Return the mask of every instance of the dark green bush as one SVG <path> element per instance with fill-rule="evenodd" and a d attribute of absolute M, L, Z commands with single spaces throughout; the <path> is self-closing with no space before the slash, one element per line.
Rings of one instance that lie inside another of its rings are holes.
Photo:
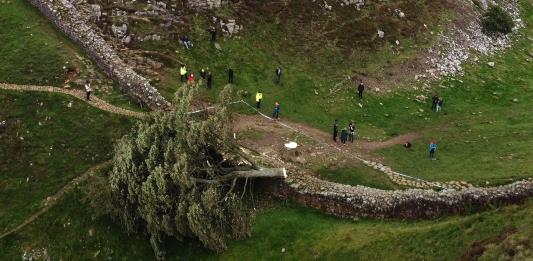
<path fill-rule="evenodd" d="M 507 34 L 511 32 L 514 26 L 514 22 L 511 16 L 504 10 L 501 7 L 492 5 L 494 6 L 490 6 L 486 13 L 484 15 L 481 22 L 485 33 L 490 34 Z"/>

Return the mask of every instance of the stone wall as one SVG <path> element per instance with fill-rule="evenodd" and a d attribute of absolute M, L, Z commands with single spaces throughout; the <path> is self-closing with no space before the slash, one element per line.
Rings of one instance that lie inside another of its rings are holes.
<path fill-rule="evenodd" d="M 110 43 L 106 42 L 100 33 L 91 26 L 88 20 L 91 15 L 83 13 L 66 0 L 29 0 L 29 2 L 35 6 L 62 32 L 69 38 L 78 44 L 97 64 L 108 76 L 117 81 L 122 91 L 138 101 L 147 105 L 153 109 L 169 109 L 170 103 L 164 99 L 158 91 L 151 85 L 147 79 L 137 73 L 130 67 L 118 56 L 117 52 Z"/>
<path fill-rule="evenodd" d="M 197 9 L 209 9 L 218 8 L 227 3 L 227 0 L 188 0 L 188 5 L 190 8 Z"/>
<path fill-rule="evenodd" d="M 301 204 L 336 216 L 352 218 L 360 217 L 373 218 L 407 218 L 411 219 L 434 218 L 446 215 L 459 214 L 474 210 L 480 210 L 488 208 L 492 205 L 521 203 L 529 197 L 533 196 L 533 180 L 525 180 L 502 186 L 487 188 L 470 188 L 463 190 L 450 190 L 440 191 L 416 189 L 389 191 L 376 189 L 360 186 L 350 186 L 324 181 L 308 175 L 295 179 L 288 179 L 283 181 L 267 182 L 268 191 L 280 197 L 289 199 Z"/>

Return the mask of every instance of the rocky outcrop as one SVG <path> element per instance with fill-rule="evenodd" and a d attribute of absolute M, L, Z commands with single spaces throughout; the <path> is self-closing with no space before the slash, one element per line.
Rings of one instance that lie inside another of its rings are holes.
<path fill-rule="evenodd" d="M 62 32 L 69 38 L 78 44 L 96 63 L 108 76 L 117 81 L 123 92 L 124 92 L 139 102 L 143 103 L 154 109 L 166 109 L 171 106 L 158 91 L 150 83 L 147 79 L 137 73 L 120 58 L 116 50 L 103 37 L 100 32 L 91 27 L 89 20 L 95 14 L 86 13 L 82 10 L 78 9 L 67 0 L 28 0 L 36 7 Z"/>
<path fill-rule="evenodd" d="M 473 2 L 467 1 L 455 4 L 462 5 L 463 12 L 459 17 L 456 22 L 452 23 L 447 30 L 440 35 L 436 44 L 428 51 L 426 64 L 429 68 L 426 70 L 427 76 L 432 79 L 439 78 L 443 76 L 462 74 L 463 70 L 463 63 L 470 60 L 474 62 L 478 60 L 478 55 L 488 55 L 500 50 L 510 47 L 512 43 L 512 39 L 510 35 L 489 36 L 484 33 L 479 20 L 485 10 L 479 10 Z M 497 4 L 507 11 L 513 17 L 516 27 L 512 30 L 516 31 L 524 26 L 523 22 L 520 18 L 518 3 L 516 0 L 505 1 L 497 0 L 492 3 Z M 488 7 L 487 1 L 480 1 L 479 4 L 483 9 Z"/>

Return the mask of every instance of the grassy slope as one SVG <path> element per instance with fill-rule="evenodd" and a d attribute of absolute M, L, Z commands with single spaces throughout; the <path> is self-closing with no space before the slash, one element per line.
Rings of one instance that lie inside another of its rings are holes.
<path fill-rule="evenodd" d="M 22 0 L 15 0 L 4 4 L 0 10 L 0 38 L 2 42 L 0 46 L 0 53 L 2 57 L 0 61 L 0 82 L 4 83 L 63 86 L 67 76 L 62 67 L 73 68 L 75 63 L 80 63 L 83 55 L 81 51 L 74 43 L 67 39 L 59 32 L 52 25 L 39 11 L 26 1 Z M 96 87 L 94 94 L 115 105 L 133 110 L 147 110 L 142 108 L 136 103 L 129 100 L 114 86 L 111 93 L 100 92 Z M 72 83 L 70 85 L 75 88 L 84 88 Z M 91 67 L 95 67 L 94 63 L 90 65 Z M 100 72 L 96 73 L 104 77 Z"/>
<path fill-rule="evenodd" d="M 394 35 L 393 39 L 380 39 L 376 37 L 378 29 L 362 33 L 366 28 L 357 28 L 365 23 L 371 23 L 370 28 L 376 28 L 385 24 L 391 27 L 401 27 L 410 24 L 414 27 L 420 27 L 424 23 L 435 23 L 431 28 L 438 31 L 442 21 L 436 21 L 435 17 L 441 15 L 442 19 L 452 15 L 441 10 L 432 13 L 424 8 L 431 3 L 419 4 L 423 9 L 409 10 L 412 17 L 414 12 L 420 13 L 419 21 L 380 21 L 379 8 L 404 5 L 407 1 L 398 0 L 391 3 L 371 5 L 371 10 L 363 9 L 362 13 L 357 13 L 357 19 L 378 11 L 369 18 L 355 23 L 356 30 L 343 34 L 307 39 L 320 32 L 299 32 L 299 18 L 280 18 L 284 23 L 275 23 L 276 17 L 255 18 L 254 24 L 246 25 L 244 34 L 237 39 L 230 39 L 221 38 L 222 51 L 217 51 L 208 41 L 209 37 L 205 29 L 208 25 L 200 18 L 191 17 L 192 28 L 190 34 L 195 44 L 194 48 L 186 50 L 177 43 L 153 42 L 145 42 L 140 45 L 148 49 L 177 51 L 177 57 L 186 64 L 190 70 L 196 73 L 203 67 L 208 67 L 214 72 L 215 86 L 214 90 L 205 90 L 206 98 L 212 98 L 227 83 L 226 69 L 231 65 L 235 71 L 236 88 L 248 91 L 252 95 L 247 99 L 252 103 L 256 90 L 263 90 L 265 107 L 261 110 L 270 114 L 275 101 L 280 101 L 282 110 L 282 116 L 297 121 L 309 123 L 316 127 L 329 130 L 330 126 L 335 118 L 339 118 L 343 122 L 353 119 L 366 123 L 359 125 L 364 136 L 379 137 L 398 131 L 380 125 L 389 119 L 383 116 L 383 108 L 378 105 L 382 98 L 373 98 L 363 101 L 364 109 L 358 108 L 355 92 L 355 84 L 347 78 L 356 72 L 371 74 L 380 74 L 383 67 L 392 64 L 397 64 L 416 55 L 416 51 L 427 45 L 433 37 L 425 29 L 419 32 L 417 39 L 412 38 L 413 33 L 405 35 L 398 32 L 388 32 L 387 36 Z M 179 87 L 178 68 L 171 68 L 162 80 L 160 89 L 168 98 Z M 347 54 L 331 42 L 353 34 L 354 42 L 363 47 L 349 46 L 355 50 L 353 54 Z M 281 87 L 274 84 L 274 69 L 278 66 L 284 69 L 284 73 Z M 304 1 L 289 1 L 298 10 L 305 9 Z M 338 18 L 325 15 L 329 18 L 319 16 L 320 21 L 326 24 Z M 401 46 L 397 47 L 393 42 L 400 39 Z M 338 89 L 336 93 L 330 93 L 330 89 Z M 302 12 L 303 16 L 313 16 L 308 13 Z M 339 20 L 330 24 L 343 24 Z M 331 31 L 348 29 L 343 27 Z M 301 16 L 295 11 L 294 17 Z M 371 42 L 362 44 L 367 39 Z M 261 8 L 268 5 L 260 4 Z M 336 12 L 334 16 L 342 14 Z M 353 10 L 348 8 L 340 10 Z"/>
<path fill-rule="evenodd" d="M 333 49 L 324 48 L 322 52 L 307 53 L 305 57 L 296 51 L 287 51 L 281 43 L 286 35 L 285 31 L 273 25 L 260 24 L 256 27 L 246 28 L 246 33 L 239 40 L 228 40 L 221 43 L 223 50 L 218 52 L 204 40 L 207 36 L 201 21 L 193 31 L 198 39 L 194 48 L 188 51 L 178 48 L 178 55 L 192 68 L 209 67 L 215 71 L 215 90 L 205 90 L 205 97 L 213 97 L 226 82 L 224 70 L 231 64 L 236 72 L 236 88 L 245 90 L 252 94 L 247 100 L 252 103 L 255 91 L 262 89 L 264 94 L 263 112 L 271 113 L 271 104 L 280 100 L 282 116 L 291 120 L 305 122 L 328 132 L 334 119 L 340 119 L 342 125 L 353 119 L 358 123 L 359 133 L 362 137 L 372 140 L 385 138 L 408 132 L 422 132 L 423 138 L 414 142 L 414 153 L 406 153 L 398 147 L 387 150 L 381 153 L 393 168 L 411 175 L 433 180 L 464 180 L 476 183 L 501 183 L 533 175 L 531 160 L 533 151 L 526 149 L 532 146 L 530 110 L 533 96 L 533 63 L 525 61 L 532 53 L 530 36 L 533 30 L 533 9 L 526 1 L 522 1 L 522 18 L 528 25 L 516 42 L 512 50 L 496 56 L 483 58 L 479 65 L 466 66 L 466 75 L 457 79 L 451 78 L 432 83 L 433 91 L 428 94 L 408 87 L 380 96 L 368 93 L 363 101 L 356 98 L 351 82 L 345 80 L 350 68 L 362 68 L 366 66 L 357 62 L 352 65 Z M 445 113 L 436 114 L 430 111 L 430 101 L 421 104 L 413 99 L 419 94 L 431 95 L 438 92 L 445 100 Z M 425 147 L 430 138 L 440 141 L 439 157 L 438 163 L 427 161 Z M 173 70 L 162 82 L 162 88 L 170 95 L 176 88 L 177 70 Z M 283 84 L 279 87 L 274 84 L 273 69 L 278 65 L 284 68 Z M 385 54 L 391 51 L 387 46 L 381 50 L 369 55 L 380 61 L 388 59 Z M 337 83 L 344 81 L 338 92 L 330 94 L 329 90 Z M 496 61 L 496 69 L 486 66 L 487 61 Z M 297 43 L 289 41 L 287 48 Z M 511 102 L 518 97 L 519 103 Z M 506 160 L 510 155 L 514 160 Z"/>
<path fill-rule="evenodd" d="M 132 124 L 132 120 L 108 114 L 89 106 L 78 100 L 60 95 L 52 95 L 41 93 L 23 93 L 7 91 L 0 91 L 0 103 L 2 107 L 0 114 L 0 121 L 6 120 L 7 125 L 0 128 L 0 197 L 0 232 L 19 223 L 37 209 L 45 198 L 53 194 L 74 177 L 83 173 L 90 167 L 98 163 L 111 158 L 113 141 L 125 133 Z M 73 108 L 67 108 L 68 101 L 73 101 Z"/>
<path fill-rule="evenodd" d="M 195 242 L 180 244 L 175 242 L 169 245 L 169 260 L 209 260 L 213 259 L 228 260 L 303 260 L 312 259 L 347 260 L 451 260 L 468 250 L 473 242 L 497 235 L 507 227 L 516 227 L 519 231 L 518 236 L 527 236 L 528 231 L 533 230 L 533 201 L 529 200 L 525 205 L 505 207 L 481 213 L 457 217 L 450 217 L 432 221 L 384 221 L 362 220 L 354 221 L 338 219 L 290 204 L 276 203 L 274 207 L 259 214 L 252 237 L 248 240 L 232 242 L 226 252 L 219 256 L 204 250 Z M 115 225 L 106 218 L 97 218 L 88 207 L 78 201 L 79 193 L 70 193 L 69 197 L 40 219 L 20 232 L 0 241 L 0 259 L 15 259 L 31 249 L 46 249 L 52 259 L 74 260 L 103 259 L 110 257 L 123 260 L 152 260 L 153 256 L 147 239 L 141 236 L 127 236 Z M 284 247 L 286 252 L 282 253 Z"/>
<path fill-rule="evenodd" d="M 522 33 L 523 34 L 512 49 L 493 57 L 486 57 L 477 65 L 467 66 L 465 76 L 460 78 L 463 81 L 445 80 L 440 84 L 451 88 L 438 90 L 446 102 L 443 114 L 433 114 L 426 124 L 430 130 L 424 131 L 422 138 L 413 142 L 414 147 L 411 153 L 400 147 L 388 148 L 379 153 L 386 157 L 386 162 L 397 169 L 432 180 L 464 180 L 476 183 L 503 183 L 516 179 L 533 176 L 533 116 L 530 111 L 533 104 L 533 64 L 530 59 L 533 52 L 531 36 L 533 32 L 533 8 L 525 3 L 523 13 L 528 26 Z M 430 139 L 439 140 L 438 161 L 429 161 L 427 153 L 427 144 Z M 485 64 L 493 60 L 497 65 L 492 69 Z M 518 103 L 512 100 L 518 98 Z"/>
<path fill-rule="evenodd" d="M 0 46 L 0 52 L 3 56 L 0 60 L 0 82 L 43 85 L 53 85 L 58 86 L 63 83 L 66 78 L 63 69 L 69 59 L 73 57 L 72 52 L 64 48 L 63 40 L 59 35 L 52 27 L 48 25 L 48 21 L 35 9 L 31 8 L 26 1 L 18 0 L 9 2 L 11 4 L 2 4 L 2 8 L 0 8 L 0 38 L 3 42 Z"/>

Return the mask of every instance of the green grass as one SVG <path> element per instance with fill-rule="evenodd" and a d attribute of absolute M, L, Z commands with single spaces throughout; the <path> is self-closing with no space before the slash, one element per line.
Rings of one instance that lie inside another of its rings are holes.
<path fill-rule="evenodd" d="M 533 151 L 529 149 L 533 144 L 531 132 L 533 124 L 529 115 L 533 104 L 533 63 L 527 60 L 532 58 L 533 9 L 527 1 L 522 1 L 522 18 L 527 25 L 516 38 L 513 48 L 489 57 L 482 57 L 478 65 L 465 65 L 465 75 L 461 77 L 449 77 L 431 84 L 431 91 L 423 91 L 404 87 L 382 95 L 367 93 L 361 102 L 355 95 L 353 84 L 346 78 L 352 68 L 366 68 L 371 65 L 346 59 L 336 51 L 325 46 L 321 52 L 303 54 L 289 49 L 298 43 L 283 40 L 287 32 L 273 25 L 260 24 L 246 29 L 241 38 L 221 42 L 222 51 L 218 51 L 208 45 L 204 40 L 207 36 L 201 22 L 191 29 L 196 40 L 195 48 L 187 51 L 180 47 L 172 46 L 164 48 L 177 48 L 178 54 L 190 68 L 210 67 L 215 73 L 215 89 L 205 90 L 201 99 L 212 99 L 226 82 L 225 68 L 231 64 L 236 72 L 235 88 L 247 91 L 250 95 L 245 99 L 252 104 L 256 90 L 262 90 L 264 97 L 262 111 L 270 115 L 275 101 L 281 102 L 281 117 L 293 121 L 306 123 L 329 132 L 334 119 L 339 119 L 342 126 L 353 120 L 357 123 L 359 135 L 368 140 L 379 140 L 409 132 L 419 132 L 423 138 L 414 142 L 415 147 L 410 154 L 397 147 L 378 152 L 393 169 L 412 175 L 432 180 L 464 180 L 479 184 L 488 181 L 492 184 L 498 184 L 533 175 Z M 421 94 L 431 97 L 435 92 L 445 99 L 444 112 L 438 114 L 430 111 L 430 101 L 419 103 L 414 97 Z M 169 95 L 177 89 L 177 70 L 168 70 L 173 73 L 161 81 L 161 89 Z M 433 163 L 427 160 L 426 144 L 431 138 L 439 141 L 439 160 Z M 274 85 L 274 68 L 279 65 L 285 70 L 281 86 Z M 376 60 L 376 66 L 388 59 L 382 50 L 367 54 Z M 495 69 L 486 65 L 490 60 L 496 63 Z M 338 92 L 329 93 L 339 81 Z M 511 156 L 513 160 L 500 160 Z M 513 102 L 516 97 L 520 102 Z"/>
<path fill-rule="evenodd" d="M 359 164 L 353 166 L 334 169 L 322 168 L 317 171 L 320 176 L 324 179 L 330 181 L 338 183 L 356 186 L 356 185 L 360 185 L 374 188 L 390 190 L 399 189 L 401 186 L 396 185 L 383 173 L 374 170 L 365 166 Z"/>
<path fill-rule="evenodd" d="M 507 227 L 516 227 L 519 231 L 517 235 L 527 236 L 533 228 L 533 201 L 529 200 L 525 205 L 503 207 L 472 215 L 448 217 L 430 221 L 396 221 L 358 220 L 354 221 L 332 217 L 288 203 L 275 203 L 273 207 L 260 211 L 250 239 L 231 242 L 227 251 L 220 255 L 204 250 L 195 241 L 169 242 L 168 260 L 307 260 L 311 259 L 332 260 L 451 260 L 468 250 L 474 242 L 497 235 Z M 152 260 L 153 256 L 147 238 L 140 236 L 127 236 L 118 227 L 105 217 L 97 217 L 88 206 L 79 201 L 80 192 L 68 193 L 68 197 L 35 222 L 19 232 L 0 241 L 0 260 L 19 259 L 24 252 L 33 249 L 46 249 L 52 260 L 120 259 L 125 260 Z"/>
<path fill-rule="evenodd" d="M 434 180 L 464 180 L 479 184 L 486 185 L 485 181 L 492 185 L 533 176 L 533 117 L 531 110 L 533 103 L 533 63 L 527 60 L 533 52 L 531 36 L 533 32 L 533 8 L 529 5 L 524 5 L 525 22 L 530 23 L 516 42 L 512 49 L 494 56 L 483 58 L 478 65 L 467 65 L 465 76 L 458 79 L 447 79 L 435 85 L 448 87 L 439 90 L 435 88 L 445 100 L 444 113 L 411 113 L 411 120 L 403 119 L 412 126 L 405 126 L 392 119 L 391 122 L 399 129 L 410 132 L 414 126 L 421 130 L 422 138 L 413 142 L 414 147 L 410 152 L 398 146 L 382 150 L 378 153 L 386 158 L 386 163 L 401 171 L 424 178 Z M 436 161 L 429 160 L 427 146 L 432 138 L 439 142 Z M 485 64 L 492 60 L 497 64 L 494 69 Z M 426 124 L 422 127 L 417 123 L 417 119 Z"/>
<path fill-rule="evenodd" d="M 77 65 L 81 67 L 85 66 L 96 67 L 94 63 L 84 61 L 87 59 L 79 47 L 55 29 L 51 23 L 34 7 L 26 1 L 20 0 L 15 0 L 1 5 L 0 12 L 0 38 L 2 42 L 0 49 L 2 56 L 0 60 L 0 83 L 24 84 L 58 86 L 63 86 L 67 76 L 64 68 L 73 68 Z M 95 89 L 94 94 L 114 105 L 133 110 L 147 110 L 129 99 L 118 90 L 118 86 L 114 86 L 110 93 L 99 92 L 97 85 Z M 70 86 L 79 89 L 84 89 L 71 81 Z M 97 77 L 105 77 L 102 72 L 96 70 Z M 83 70 L 88 68 L 81 68 L 81 77 L 86 77 Z"/>
<path fill-rule="evenodd" d="M 3 42 L 0 46 L 0 52 L 3 56 L 0 60 L 0 82 L 43 85 L 53 85 L 57 86 L 63 83 L 66 77 L 62 66 L 69 66 L 68 62 L 73 56 L 73 51 L 67 49 L 60 35 L 52 28 L 47 19 L 43 16 L 26 1 L 16 0 L 8 4 L 4 3 L 0 9 L 0 38 Z"/>
<path fill-rule="evenodd" d="M 32 92 L 26 93 L 7 91 L 0 91 L 0 103 L 2 107 L 0 114 L 0 121 L 6 121 L 6 125 L 0 128 L 0 197 L 0 233 L 19 223 L 40 207 L 43 200 L 52 195 L 73 178 L 83 173 L 92 166 L 111 158 L 114 140 L 125 134 L 132 125 L 132 120 L 103 112 L 73 98 L 55 94 L 49 94 Z M 71 109 L 66 106 L 70 101 L 74 102 Z"/>

